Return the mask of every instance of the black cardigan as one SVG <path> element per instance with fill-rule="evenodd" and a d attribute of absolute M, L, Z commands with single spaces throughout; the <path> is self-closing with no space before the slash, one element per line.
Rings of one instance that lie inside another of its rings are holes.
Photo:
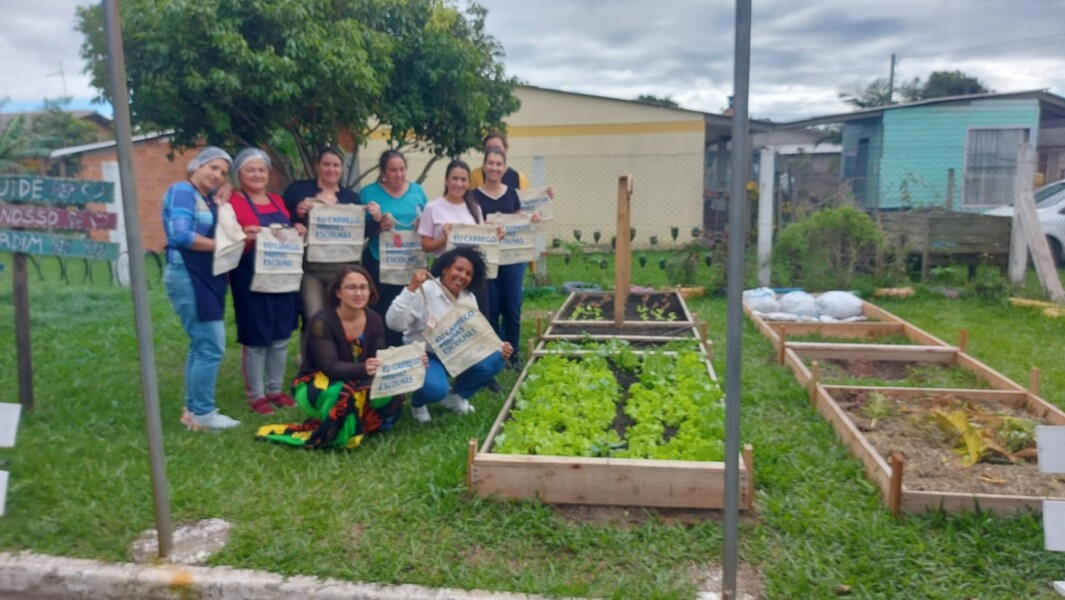
<path fill-rule="evenodd" d="M 353 355 L 351 343 L 347 341 L 342 324 L 335 308 L 327 305 L 317 312 L 310 320 L 302 347 L 302 363 L 298 378 L 320 371 L 333 381 L 345 381 L 368 382 L 371 377 L 367 375 L 365 361 L 376 356 L 378 350 L 387 348 L 385 337 L 385 325 L 380 315 L 372 309 L 366 308 L 366 322 L 363 334 L 363 354 L 357 363 Z"/>

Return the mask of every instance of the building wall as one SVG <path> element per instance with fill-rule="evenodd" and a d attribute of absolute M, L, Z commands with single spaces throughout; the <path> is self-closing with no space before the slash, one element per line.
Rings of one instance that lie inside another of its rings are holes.
<path fill-rule="evenodd" d="M 593 231 L 599 231 L 604 245 L 616 231 L 617 178 L 625 173 L 633 175 L 632 222 L 637 229 L 636 245 L 647 245 L 650 235 L 657 235 L 661 243 L 669 239 L 670 227 L 701 227 L 705 121 L 702 113 L 639 104 L 632 102 L 520 86 L 515 90 L 523 106 L 508 118 L 509 165 L 534 178 L 534 157 L 542 157 L 545 184 L 553 186 L 556 194 L 554 235 L 568 241 L 574 238 L 573 230 L 582 230 L 582 240 L 591 240 Z M 445 161 L 435 163 L 423 184 L 430 199 L 442 195 Z M 372 166 L 385 147 L 383 140 L 372 140 L 362 152 L 362 169 Z M 416 179 L 429 158 L 412 152 L 407 158 L 410 177 Z M 484 156 L 478 151 L 463 156 L 473 167 L 479 166 Z"/>
<path fill-rule="evenodd" d="M 161 216 L 162 199 L 166 190 L 172 183 L 183 180 L 187 177 L 186 166 L 196 151 L 174 152 L 173 159 L 167 158 L 171 151 L 168 137 L 161 137 L 133 143 L 133 157 L 140 222 L 142 231 L 142 242 L 146 251 L 160 251 L 165 248 L 166 243 Z M 115 147 L 85 152 L 81 157 L 82 169 L 78 175 L 79 179 L 102 180 L 102 163 L 107 162 L 117 162 L 117 153 Z M 108 232 L 94 232 L 91 237 L 102 240 L 108 239 Z M 115 211 L 115 207 L 111 206 L 106 210 Z"/>
<path fill-rule="evenodd" d="M 883 154 L 880 164 L 879 195 L 881 208 L 946 206 L 949 168 L 954 170 L 953 208 L 960 211 L 963 207 L 967 131 L 973 128 L 1029 128 L 1031 141 L 1035 142 L 1039 119 L 1039 107 L 1037 99 L 989 99 L 974 101 L 964 106 L 939 105 L 914 107 L 885 111 L 883 118 Z"/>
<path fill-rule="evenodd" d="M 849 182 L 856 201 L 863 206 L 871 208 L 878 205 L 878 174 L 882 132 L 879 118 L 874 118 L 845 123 L 842 132 L 842 150 L 841 173 L 844 180 Z M 858 148 L 862 139 L 868 139 L 868 151 L 867 158 L 864 162 L 865 170 L 864 189 L 858 175 L 861 170 L 858 164 Z"/>

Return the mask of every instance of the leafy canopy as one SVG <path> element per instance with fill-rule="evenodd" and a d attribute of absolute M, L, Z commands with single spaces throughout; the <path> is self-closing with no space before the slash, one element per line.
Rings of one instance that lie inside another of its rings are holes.
<path fill-rule="evenodd" d="M 910 82 L 903 85 L 900 91 L 903 97 L 907 100 L 912 101 L 951 96 L 988 93 L 990 91 L 975 77 L 958 70 L 952 71 L 933 71 L 922 85 L 920 78 L 915 78 Z"/>
<path fill-rule="evenodd" d="M 485 9 L 473 4 L 464 13 L 443 0 L 127 0 L 122 3 L 123 36 L 132 113 L 140 129 L 173 130 L 175 147 L 191 147 L 203 142 L 230 147 L 258 145 L 278 158 L 291 158 L 289 177 L 313 174 L 314 160 L 321 149 L 337 143 L 340 132 L 350 131 L 358 147 L 377 127 L 390 128 L 389 139 L 397 146 L 417 146 L 439 157 L 455 155 L 478 144 L 485 130 L 500 127 L 502 118 L 519 107 L 511 88 L 517 81 L 504 75 L 500 45 L 483 31 Z M 107 59 L 100 5 L 78 9 L 77 28 L 86 36 L 81 50 L 94 86 L 108 98 Z"/>

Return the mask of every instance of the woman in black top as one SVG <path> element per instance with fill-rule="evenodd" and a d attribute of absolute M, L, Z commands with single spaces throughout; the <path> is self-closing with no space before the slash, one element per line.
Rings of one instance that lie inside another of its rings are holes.
<path fill-rule="evenodd" d="M 329 204 L 360 204 L 360 197 L 355 191 L 341 186 L 340 182 L 343 172 L 342 154 L 336 148 L 326 148 L 318 157 L 316 179 L 301 180 L 291 183 L 283 193 L 284 202 L 289 211 L 294 224 L 308 225 L 308 213 L 317 201 Z M 348 263 L 328 263 L 310 262 L 305 259 L 303 265 L 304 274 L 300 289 L 301 312 L 305 329 L 311 317 L 324 306 L 326 298 L 326 288 L 339 271 Z M 371 227 L 372 219 L 367 219 L 367 228 Z"/>
<path fill-rule="evenodd" d="M 498 266 L 496 279 L 487 281 L 489 310 L 488 319 L 502 340 L 510 343 L 514 350 L 509 360 L 513 367 L 521 363 L 519 358 L 523 281 L 526 268 L 525 263 Z M 517 213 L 521 211 L 521 204 L 515 188 L 504 183 L 503 176 L 507 169 L 505 153 L 496 148 L 487 148 L 482 169 L 486 180 L 472 192 L 481 209 L 486 222 L 492 222 L 492 213 Z M 532 216 L 534 222 L 539 220 L 538 214 Z"/>
<path fill-rule="evenodd" d="M 360 265 L 342 267 L 330 283 L 327 294 L 327 304 L 310 319 L 302 348 L 302 364 L 293 386 L 293 396 L 299 408 L 311 418 L 300 424 L 267 425 L 259 429 L 257 437 L 306 448 L 356 448 L 365 435 L 379 430 L 388 431 L 402 413 L 402 397 L 369 399 L 369 387 L 380 363 L 376 352 L 386 347 L 383 317 L 367 306 L 377 300 L 377 291 L 367 270 Z"/>

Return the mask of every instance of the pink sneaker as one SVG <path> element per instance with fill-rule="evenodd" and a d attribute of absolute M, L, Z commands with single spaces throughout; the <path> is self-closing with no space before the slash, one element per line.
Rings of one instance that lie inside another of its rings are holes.
<path fill-rule="evenodd" d="M 260 397 L 249 401 L 249 407 L 256 413 L 267 415 L 273 414 L 274 412 L 270 405 L 270 401 L 265 397 Z"/>
<path fill-rule="evenodd" d="M 274 394 L 267 394 L 266 399 L 272 404 L 277 406 L 286 408 L 295 406 L 296 404 L 294 400 L 288 395 L 282 392 Z"/>

